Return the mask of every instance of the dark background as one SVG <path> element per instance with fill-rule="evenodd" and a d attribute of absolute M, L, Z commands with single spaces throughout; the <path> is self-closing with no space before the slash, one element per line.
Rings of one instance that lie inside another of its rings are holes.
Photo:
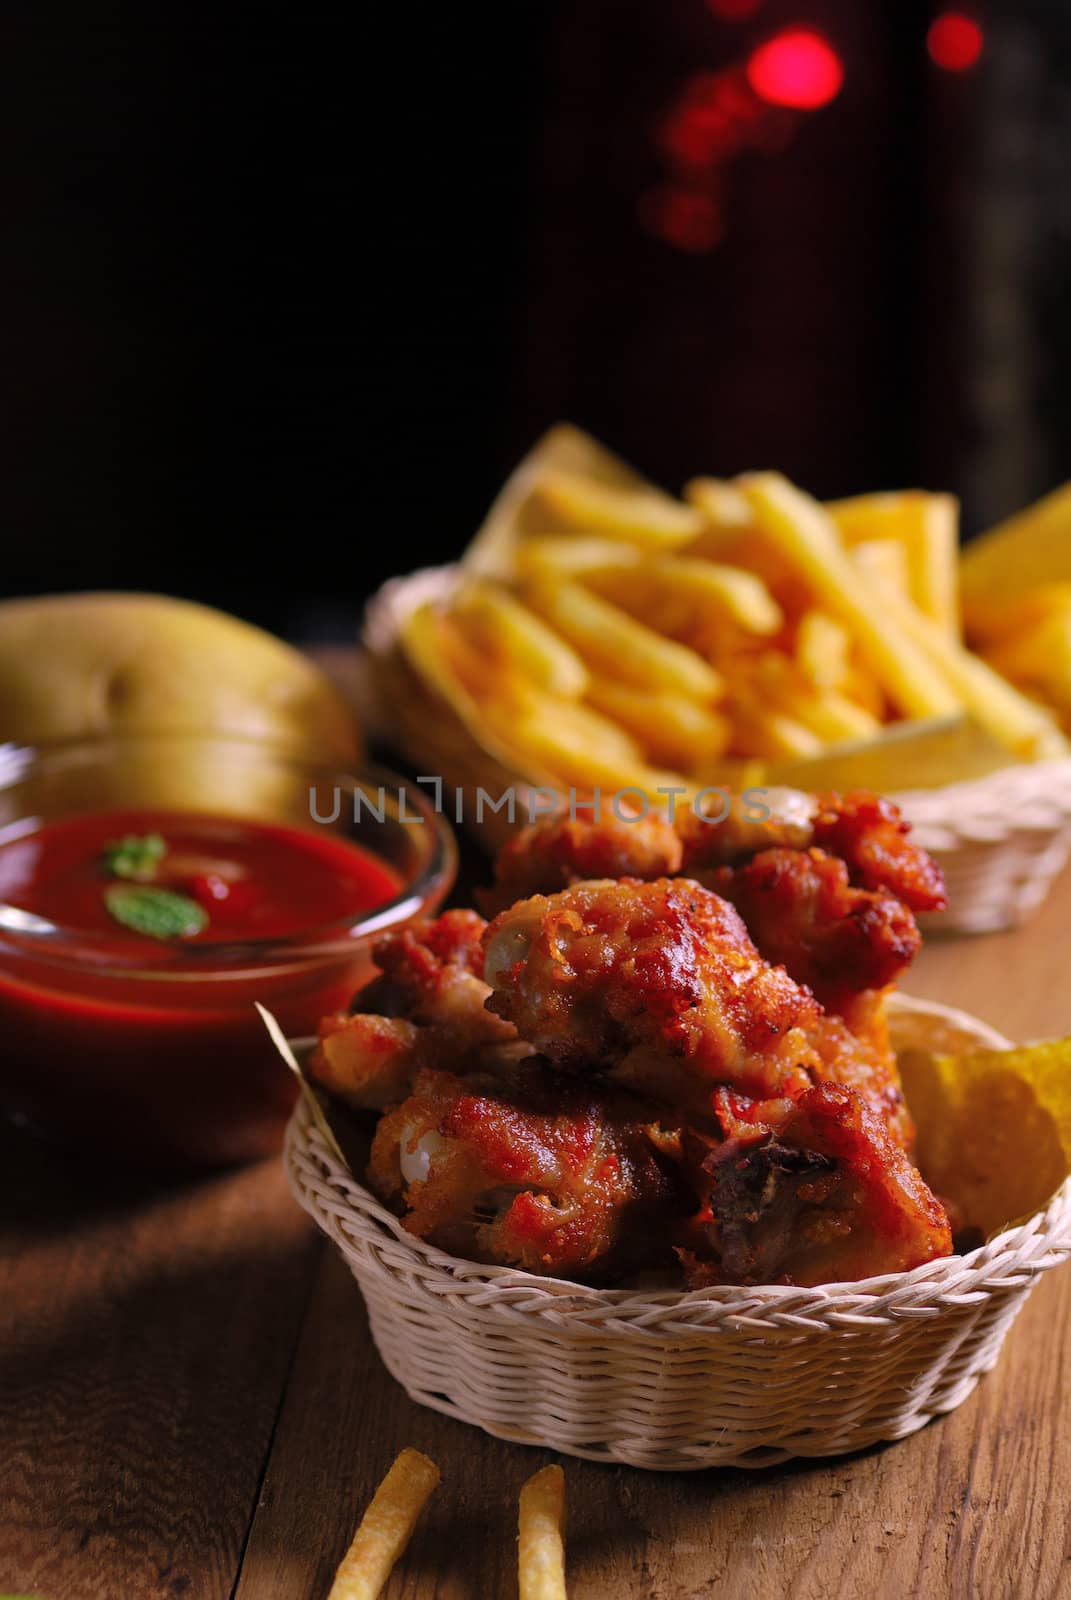
<path fill-rule="evenodd" d="M 511 464 L 551 420 L 571 417 L 673 488 L 692 473 L 777 465 L 822 495 L 914 483 L 958 490 L 972 531 L 1066 477 L 1071 401 L 1071 13 L 1062 0 L 1013 0 L 985 7 L 986 55 L 970 74 L 941 73 L 926 56 L 925 36 L 935 8 L 902 0 L 766 0 L 749 21 L 720 21 L 702 0 L 526 0 L 464 6 L 58 4 L 8 5 L 0 25 L 0 185 L 5 241 L 0 257 L 0 535 L 5 593 L 89 587 L 152 588 L 208 600 L 298 638 L 349 636 L 363 596 L 386 575 L 458 552 Z M 766 148 L 744 148 L 723 171 L 721 239 L 710 249 L 679 248 L 644 225 L 645 198 L 667 181 L 658 132 L 692 74 L 727 71 L 777 27 L 801 20 L 821 27 L 844 58 L 846 85 L 832 106 L 790 117 Z"/>

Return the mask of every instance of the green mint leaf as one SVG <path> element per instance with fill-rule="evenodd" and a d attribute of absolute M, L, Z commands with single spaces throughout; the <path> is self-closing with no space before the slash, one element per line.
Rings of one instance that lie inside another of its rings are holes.
<path fill-rule="evenodd" d="M 157 866 L 167 853 L 167 844 L 159 833 L 151 833 L 144 836 L 128 835 L 105 846 L 103 857 L 105 869 L 110 875 L 126 879 L 145 880 L 154 877 Z"/>
<path fill-rule="evenodd" d="M 199 903 L 188 897 L 159 887 L 115 885 L 105 891 L 104 899 L 108 912 L 115 920 L 136 932 L 161 940 L 191 937 L 208 927 L 209 917 Z"/>

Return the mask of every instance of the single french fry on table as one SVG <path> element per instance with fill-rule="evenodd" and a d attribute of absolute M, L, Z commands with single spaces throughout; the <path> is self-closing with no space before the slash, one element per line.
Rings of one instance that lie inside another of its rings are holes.
<path fill-rule="evenodd" d="M 582 533 L 598 534 L 652 550 L 671 550 L 695 537 L 704 527 L 704 519 L 701 513 L 654 488 L 634 488 L 608 484 L 572 472 L 549 470 L 536 483 L 533 494 L 536 505 L 549 511 L 555 520 Z"/>
<path fill-rule="evenodd" d="M 707 702 L 715 702 L 725 688 L 720 674 L 695 651 L 663 637 L 616 606 L 575 583 L 531 584 L 527 597 L 536 610 L 580 652 L 587 662 L 607 674 L 646 689 L 662 688 Z"/>
<path fill-rule="evenodd" d="M 411 1448 L 401 1452 L 378 1487 L 355 1533 L 349 1548 L 338 1570 L 327 1600 L 375 1600 L 409 1541 L 421 1511 L 440 1480 L 439 1468 L 423 1454 Z"/>
<path fill-rule="evenodd" d="M 835 524 L 819 503 L 775 472 L 745 477 L 739 481 L 755 512 L 757 522 L 787 561 L 795 564 L 813 592 L 815 601 L 846 624 L 858 643 L 859 650 L 891 701 L 908 717 L 950 716 L 961 709 L 961 699 L 928 656 L 890 616 L 882 595 L 854 565 L 839 539 Z"/>
<path fill-rule="evenodd" d="M 518 1520 L 518 1568 L 520 1600 L 567 1600 L 564 1547 L 565 1491 L 564 1473 L 558 1465 L 549 1465 L 525 1481 L 520 1493 Z"/>
<path fill-rule="evenodd" d="M 493 655 L 508 660 L 516 671 L 538 687 L 565 697 L 580 697 L 587 686 L 588 672 L 579 655 L 541 618 L 526 607 L 504 588 L 484 582 L 474 582 L 463 586 L 453 601 L 452 613 L 466 633 Z"/>

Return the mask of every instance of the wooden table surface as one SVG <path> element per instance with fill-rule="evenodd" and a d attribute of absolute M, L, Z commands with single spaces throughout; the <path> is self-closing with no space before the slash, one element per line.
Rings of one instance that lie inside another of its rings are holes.
<path fill-rule="evenodd" d="M 413 1443 L 441 1463 L 445 1481 L 385 1593 L 393 1600 L 506 1600 L 515 1594 L 515 1504 L 520 1483 L 549 1455 L 500 1442 L 411 1404 L 379 1364 L 355 1285 L 289 1197 L 275 1161 L 173 1189 L 140 1189 L 8 1132 L 0 1138 L 4 1209 L 0 1266 L 0 1591 L 66 1600 L 321 1600 L 372 1488 L 400 1447 Z M 1071 1430 L 1064 1386 L 1071 1363 L 1071 1271 L 1043 1279 L 1014 1329 L 999 1366 L 957 1412 L 901 1443 L 826 1463 L 666 1476 L 565 1460 L 570 1508 L 569 1573 L 575 1600 L 767 1600 L 862 1596 L 1054 1596 L 1071 1594 Z M 905 988 L 973 1010 L 1013 1038 L 1071 1031 L 1067 930 L 1071 899 L 1068 875 L 1030 926 L 1011 933 L 931 945 Z"/>

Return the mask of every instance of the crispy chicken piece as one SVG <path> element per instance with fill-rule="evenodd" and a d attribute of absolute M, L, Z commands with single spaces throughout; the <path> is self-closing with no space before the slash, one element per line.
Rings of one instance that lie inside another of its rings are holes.
<path fill-rule="evenodd" d="M 747 1105 L 724 1090 L 717 1096 L 724 1138 L 720 1143 L 690 1132 L 685 1139 L 685 1160 L 704 1205 L 687 1230 L 691 1242 L 680 1250 L 689 1288 L 718 1284 L 794 1283 L 804 1285 L 844 1281 L 908 1270 L 952 1251 L 951 1229 L 946 1213 L 902 1150 L 891 1141 L 880 1118 L 849 1088 L 825 1083 L 797 1099 Z"/>
<path fill-rule="evenodd" d="M 858 993 L 889 986 L 912 961 L 921 942 L 912 911 L 939 909 L 945 902 L 942 875 L 925 851 L 912 843 L 895 804 L 861 791 L 817 800 L 791 789 L 769 789 L 763 802 L 772 815 L 761 818 L 758 800 L 739 798 L 727 820 L 715 822 L 684 807 L 672 829 L 666 817 L 654 813 L 640 821 L 572 823 L 564 811 L 521 831 L 502 851 L 488 903 L 500 906 L 510 893 L 551 893 L 587 877 L 626 876 L 649 880 L 682 872 L 734 901 L 759 952 L 815 991 L 825 1007 L 852 1018 Z"/>
<path fill-rule="evenodd" d="M 915 1127 L 906 1104 L 895 1055 L 890 1042 L 884 991 L 871 991 L 854 999 L 851 1025 L 837 1015 L 826 1013 L 807 1031 L 816 1058 L 808 1069 L 813 1082 L 838 1084 L 853 1089 L 885 1125 L 892 1140 L 909 1155 L 914 1147 Z"/>
<path fill-rule="evenodd" d="M 724 800 L 722 796 L 697 810 L 695 805 L 679 810 L 674 822 L 683 846 L 682 872 L 694 877 L 700 871 L 744 861 L 763 850 L 775 847 L 805 848 L 812 843 L 814 816 L 818 807 L 815 797 L 798 790 L 782 786 L 769 786 L 755 794 L 733 795 L 730 814 L 723 818 Z"/>
<path fill-rule="evenodd" d="M 682 868 L 683 842 L 662 811 L 654 810 L 645 815 L 618 802 L 619 817 L 608 802 L 601 804 L 598 818 L 589 813 L 573 816 L 567 808 L 540 819 L 518 833 L 501 849 L 494 865 L 494 887 L 479 894 L 477 899 L 492 915 L 535 893 L 553 893 L 580 880 L 631 877 L 648 880 L 675 875 Z"/>
<path fill-rule="evenodd" d="M 680 1151 L 679 1133 L 663 1129 L 650 1108 L 619 1094 L 594 1094 L 578 1079 L 564 1084 L 541 1063 L 531 1060 L 514 1068 L 508 1079 L 465 1079 L 443 1072 L 420 1072 L 408 1099 L 380 1120 L 372 1148 L 368 1180 L 383 1197 L 401 1207 L 404 1227 L 437 1246 L 472 1259 L 517 1266 L 536 1273 L 600 1279 L 627 1268 L 671 1263 L 670 1235 L 693 1203 L 675 1163 Z"/>
<path fill-rule="evenodd" d="M 351 1015 L 340 1013 L 322 1020 L 319 1044 L 309 1063 L 310 1076 L 357 1109 L 382 1109 L 406 1096 L 415 1074 L 424 1067 L 450 1067 L 462 1060 L 478 1065 L 504 1051 L 508 1057 L 532 1052 L 517 1043 L 515 1029 L 486 1010 L 485 1003 L 490 991 L 482 976 L 484 919 L 472 911 L 449 911 L 433 921 L 418 923 L 378 941 L 372 955 L 381 973 L 356 995 Z"/>
<path fill-rule="evenodd" d="M 824 1007 L 851 1021 L 854 1003 L 862 991 L 887 988 L 908 968 L 922 944 L 913 914 L 904 903 L 886 890 L 853 887 L 846 862 L 817 848 L 802 850 L 772 847 L 736 867 L 723 867 L 703 879 L 736 906 L 757 946 L 768 960 L 782 964 L 797 982 L 809 986 Z"/>
<path fill-rule="evenodd" d="M 821 1015 L 812 996 L 758 954 L 738 913 L 722 898 L 685 878 L 646 884 L 628 880 L 580 883 L 551 897 L 536 896 L 497 916 L 485 934 L 485 972 L 493 991 L 487 1006 L 562 1069 L 611 1071 L 615 1080 L 658 1100 L 668 1100 L 700 1116 L 708 1110 L 711 1091 L 720 1082 L 760 1097 L 808 1088 L 807 1063 L 814 1058 L 804 1029 Z"/>
<path fill-rule="evenodd" d="M 942 872 L 923 848 L 909 840 L 910 827 L 894 803 L 865 791 L 854 791 L 842 797 L 832 793 L 820 799 L 813 826 L 813 845 L 841 858 L 847 866 L 851 882 L 869 890 L 886 890 L 914 912 L 929 912 L 943 909 L 948 904 Z"/>

